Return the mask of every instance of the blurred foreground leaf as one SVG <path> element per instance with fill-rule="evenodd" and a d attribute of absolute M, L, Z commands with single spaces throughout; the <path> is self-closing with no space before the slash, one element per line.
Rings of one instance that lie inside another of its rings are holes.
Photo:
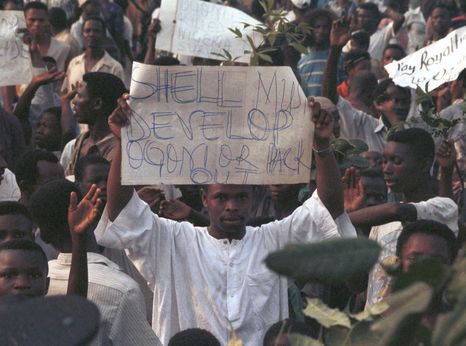
<path fill-rule="evenodd" d="M 329 307 L 323 302 L 319 299 L 307 299 L 307 305 L 304 311 L 305 315 L 314 319 L 321 325 L 327 328 L 334 326 L 341 326 L 351 328 L 351 323 L 349 317 L 343 312 L 338 309 L 334 309 Z"/>

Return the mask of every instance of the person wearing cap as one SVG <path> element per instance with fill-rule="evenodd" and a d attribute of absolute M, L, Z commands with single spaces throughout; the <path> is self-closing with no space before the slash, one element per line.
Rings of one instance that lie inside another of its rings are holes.
<path fill-rule="evenodd" d="M 290 23 L 293 22 L 299 22 L 303 20 L 304 18 L 305 12 L 311 8 L 311 0 L 288 0 L 291 8 L 291 10 L 287 13 L 286 18 Z"/>
<path fill-rule="evenodd" d="M 344 55 L 344 68 L 348 78 L 338 85 L 337 90 L 339 95 L 344 98 L 348 98 L 349 94 L 349 82 L 353 77 L 362 72 L 369 71 L 371 70 L 371 61 L 369 53 L 367 51 L 359 50 L 353 51 L 353 50 Z"/>

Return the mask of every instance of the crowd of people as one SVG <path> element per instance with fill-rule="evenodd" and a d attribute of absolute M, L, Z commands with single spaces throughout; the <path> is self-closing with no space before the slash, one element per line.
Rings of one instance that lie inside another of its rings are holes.
<path fill-rule="evenodd" d="M 466 2 L 449 0 L 275 0 L 275 7 L 284 9 L 290 25 L 298 27 L 302 22 L 312 29 L 303 42 L 307 55 L 280 38 L 265 64 L 292 68 L 307 98 L 314 128 L 313 171 L 309 184 L 243 185 L 178 185 L 182 197 L 167 200 L 164 192 L 167 186 L 129 186 L 121 184 L 122 148 L 121 130 L 130 123 L 132 111 L 127 102 L 133 60 L 153 65 L 221 65 L 221 61 L 157 51 L 154 46 L 160 29 L 160 0 L 45 0 L 41 1 L 1 0 L 3 11 L 24 11 L 26 29 L 18 33 L 29 48 L 34 78 L 27 85 L 1 86 L 0 137 L 0 310 L 29 298 L 51 295 L 81 295 L 97 306 L 101 321 L 87 341 L 90 345 L 227 345 L 234 333 L 248 346 L 291 345 L 286 335 L 292 332 L 319 338 L 319 326 L 302 312 L 306 298 L 319 298 L 332 307 L 348 307 L 354 313 L 364 311 L 389 296 L 393 279 L 384 269 L 386 263 L 399 263 L 405 272 L 418 257 L 432 256 L 450 265 L 465 240 L 464 178 L 466 171 L 466 147 L 465 114 L 466 72 L 430 92 L 433 108 L 438 117 L 456 123 L 443 138 L 433 137 L 432 124 L 425 123 L 413 89 L 396 85 L 383 67 L 445 37 L 450 32 L 466 25 Z M 357 285 L 333 287 L 318 282 L 298 283 L 270 271 L 263 258 L 290 243 L 316 242 L 341 237 L 368 237 L 383 248 L 378 261 Z M 218 6 L 232 6 L 271 26 L 260 0 L 226 0 Z M 366 143 L 355 164 L 348 164 L 333 146 L 338 139 Z"/>

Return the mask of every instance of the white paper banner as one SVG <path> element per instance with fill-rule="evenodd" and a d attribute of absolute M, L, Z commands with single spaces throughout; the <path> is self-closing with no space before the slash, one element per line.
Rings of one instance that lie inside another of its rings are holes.
<path fill-rule="evenodd" d="M 134 63 L 130 93 L 130 105 L 133 110 L 131 124 L 122 131 L 122 184 L 209 184 L 213 183 L 254 184 L 302 183 L 310 181 L 311 149 L 313 138 L 313 127 L 306 98 L 290 67 L 260 67 L 154 66 Z"/>
<path fill-rule="evenodd" d="M 17 29 L 25 28 L 25 21 L 23 11 L 0 11 L 0 86 L 26 84 L 30 82 L 32 78 L 32 65 L 28 47 L 22 40 L 21 35 L 16 33 Z"/>
<path fill-rule="evenodd" d="M 418 86 L 425 90 L 428 82 L 428 89 L 433 90 L 444 83 L 457 79 L 458 75 L 466 66 L 466 26 L 449 33 L 446 37 L 423 48 L 399 61 L 394 62 L 384 67 L 397 85 L 414 88 Z"/>
<path fill-rule="evenodd" d="M 198 0 L 163 0 L 160 13 L 161 31 L 157 37 L 155 48 L 179 54 L 221 60 L 219 56 L 211 53 L 224 54 L 223 48 L 229 51 L 233 58 L 239 57 L 238 62 L 248 63 L 250 55 L 243 52 L 252 50 L 244 34 L 242 38 L 238 38 L 227 28 L 238 29 L 252 37 L 257 47 L 261 41 L 261 35 L 252 32 L 251 28 L 243 29 L 243 23 L 254 25 L 261 23 L 241 11 L 234 8 Z"/>

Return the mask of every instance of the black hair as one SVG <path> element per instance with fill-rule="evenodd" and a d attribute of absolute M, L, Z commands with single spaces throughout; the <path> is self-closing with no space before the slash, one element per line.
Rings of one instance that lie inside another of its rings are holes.
<path fill-rule="evenodd" d="M 47 113 L 53 115 L 56 120 L 57 120 L 60 130 L 61 130 L 61 108 L 59 107 L 52 107 L 45 109 L 42 113 L 42 114 Z"/>
<path fill-rule="evenodd" d="M 381 16 L 381 14 L 377 5 L 371 2 L 364 2 L 366 3 L 362 3 L 357 6 L 358 9 L 361 9 L 372 13 L 377 20 L 378 21 L 380 20 Z"/>
<path fill-rule="evenodd" d="M 434 141 L 431 135 L 426 131 L 422 129 L 418 128 L 409 128 L 390 133 L 387 138 L 387 142 L 393 142 L 405 144 L 409 146 L 411 151 L 417 160 L 421 160 L 427 158 L 432 162 L 433 162 L 435 154 L 435 146 Z"/>
<path fill-rule="evenodd" d="M 401 90 L 404 92 L 411 98 L 411 93 L 409 88 L 406 88 L 399 86 L 394 83 L 392 79 L 387 78 L 380 82 L 375 89 L 373 94 L 373 98 L 375 102 L 380 104 L 381 103 L 387 101 L 387 97 L 386 93 L 388 88 L 392 86 Z"/>
<path fill-rule="evenodd" d="M 163 66 L 167 66 L 180 65 L 180 61 L 177 58 L 169 56 L 160 56 L 154 60 L 153 65 Z"/>
<path fill-rule="evenodd" d="M 95 164 L 103 164 L 110 165 L 110 162 L 104 158 L 98 155 L 89 155 L 79 158 L 75 166 L 74 172 L 75 180 L 77 183 L 82 181 L 84 173 L 85 170 L 87 166 Z"/>
<path fill-rule="evenodd" d="M 350 39 L 355 41 L 360 46 L 365 48 L 366 51 L 369 47 L 370 39 L 370 35 L 364 30 L 358 30 L 354 32 L 351 35 Z"/>
<path fill-rule="evenodd" d="M 32 217 L 27 207 L 24 205 L 18 202 L 14 201 L 3 201 L 1 202 L 0 203 L 0 215 L 21 215 L 25 217 L 32 222 Z"/>
<path fill-rule="evenodd" d="M 448 12 L 448 14 L 450 17 L 450 18 L 452 17 L 451 8 L 442 3 L 438 2 L 437 1 L 433 7 L 432 6 L 431 15 L 435 9 L 442 9 Z"/>
<path fill-rule="evenodd" d="M 330 24 L 331 25 L 333 21 L 337 19 L 337 15 L 332 11 L 328 9 L 320 8 L 316 8 L 318 9 L 313 9 L 305 13 L 303 21 L 311 26 L 312 26 L 317 19 L 317 18 L 321 18 L 323 17 L 327 19 Z"/>
<path fill-rule="evenodd" d="M 87 90 L 90 98 L 101 98 L 103 105 L 103 111 L 106 115 L 108 117 L 117 105 L 117 101 L 127 90 L 122 80 L 113 74 L 101 72 L 90 72 L 83 75 L 83 81 L 86 82 Z"/>
<path fill-rule="evenodd" d="M 84 26 L 87 21 L 96 21 L 100 23 L 103 31 L 103 34 L 106 35 L 106 25 L 104 20 L 100 17 L 95 16 L 91 16 L 83 19 L 82 28 L 82 30 L 84 30 Z"/>
<path fill-rule="evenodd" d="M 84 2 L 80 7 L 81 9 L 85 9 L 83 8 L 86 7 L 90 5 L 91 6 L 101 7 L 100 6 L 100 4 L 98 0 L 88 0 Z"/>
<path fill-rule="evenodd" d="M 397 44 L 389 44 L 384 48 L 383 52 L 387 51 L 389 49 L 399 50 L 402 54 L 402 58 L 404 58 L 406 55 L 406 53 L 402 46 L 401 46 Z"/>
<path fill-rule="evenodd" d="M 168 346 L 220 346 L 220 342 L 218 340 L 213 334 L 206 330 L 198 328 L 191 328 L 179 332 L 174 335 L 169 341 Z"/>
<path fill-rule="evenodd" d="M 70 235 L 67 216 L 70 196 L 71 192 L 76 192 L 80 201 L 81 195 L 78 187 L 73 183 L 65 179 L 50 181 L 36 190 L 32 195 L 30 201 L 30 208 L 33 218 L 41 229 L 41 236 L 44 241 L 59 249 L 65 244 L 70 242 Z"/>
<path fill-rule="evenodd" d="M 443 239 L 446 243 L 450 251 L 451 257 L 451 262 L 455 259 L 459 246 L 458 241 L 455 235 L 451 229 L 446 225 L 436 221 L 432 220 L 417 220 L 417 221 L 410 223 L 403 228 L 399 237 L 398 238 L 396 248 L 396 255 L 400 258 L 403 248 L 408 240 L 413 234 L 417 234 L 419 233 L 429 235 L 433 235 Z"/>
<path fill-rule="evenodd" d="M 25 239 L 15 239 L 10 241 L 6 242 L 0 244 L 0 251 L 11 250 L 20 250 L 25 251 L 38 252 L 43 260 L 45 269 L 48 275 L 48 261 L 45 253 L 41 247 L 38 244 L 31 240 Z"/>
<path fill-rule="evenodd" d="M 269 327 L 264 337 L 263 346 L 273 346 L 276 338 L 280 335 L 280 332 L 287 334 L 294 333 L 312 337 L 316 337 L 315 336 L 312 330 L 306 323 L 299 321 L 291 319 L 286 319 L 275 323 Z"/>
<path fill-rule="evenodd" d="M 58 163 L 58 159 L 53 153 L 43 150 L 38 149 L 27 152 L 23 155 L 17 163 L 15 173 L 17 182 L 22 192 L 25 187 L 34 185 L 38 179 L 39 173 L 37 165 L 38 161 L 45 161 L 53 163 Z"/>
<path fill-rule="evenodd" d="M 65 30 L 67 27 L 67 18 L 66 13 L 62 8 L 58 7 L 53 7 L 48 10 L 48 12 L 50 25 L 59 32 Z"/>
<path fill-rule="evenodd" d="M 24 13 L 25 13 L 31 9 L 40 10 L 42 10 L 46 12 L 48 16 L 48 10 L 47 5 L 39 1 L 31 1 L 33 2 L 28 2 L 24 7 Z"/>
<path fill-rule="evenodd" d="M 358 63 L 366 60 L 370 61 L 371 58 L 369 53 L 367 51 L 361 50 L 352 50 L 350 51 L 344 55 L 344 66 L 345 70 L 351 69 L 352 68 Z"/>

